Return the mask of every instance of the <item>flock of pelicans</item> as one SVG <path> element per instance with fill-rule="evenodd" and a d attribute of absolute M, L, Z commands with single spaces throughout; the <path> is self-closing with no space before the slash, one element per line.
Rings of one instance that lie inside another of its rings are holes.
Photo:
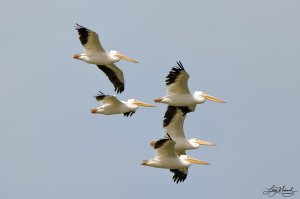
<path fill-rule="evenodd" d="M 163 125 L 165 132 L 165 138 L 153 141 L 149 144 L 155 149 L 155 158 L 148 160 L 143 160 L 141 165 L 159 168 L 169 169 L 173 174 L 174 183 L 183 182 L 187 176 L 189 166 L 193 163 L 198 164 L 207 165 L 208 163 L 191 157 L 186 154 L 186 150 L 197 149 L 200 145 L 215 146 L 212 143 L 195 138 L 188 140 L 184 133 L 183 124 L 187 113 L 194 111 L 197 104 L 201 104 L 208 100 L 221 103 L 224 103 L 224 101 L 200 91 L 195 91 L 194 94 L 191 94 L 188 87 L 188 81 L 189 75 L 185 70 L 181 62 L 177 62 L 178 66 L 173 67 L 166 77 L 167 96 L 162 97 L 154 100 L 154 102 L 168 104 L 167 110 L 164 116 Z M 80 25 L 76 24 L 76 29 L 78 32 L 80 41 L 86 51 L 82 54 L 75 54 L 73 58 L 92 64 L 97 65 L 99 69 L 104 72 L 114 86 L 116 92 L 120 93 L 124 91 L 124 78 L 123 73 L 114 63 L 122 59 L 131 62 L 138 63 L 137 61 L 124 55 L 117 51 L 112 51 L 108 52 L 103 49 L 100 43 L 97 33 L 90 30 Z M 117 97 L 100 92 L 95 99 L 103 104 L 99 107 L 91 109 L 91 113 L 108 115 L 117 114 L 123 114 L 128 117 L 135 113 L 139 106 L 150 107 L 155 106 L 135 99 L 130 99 L 126 101 L 119 101 Z"/>

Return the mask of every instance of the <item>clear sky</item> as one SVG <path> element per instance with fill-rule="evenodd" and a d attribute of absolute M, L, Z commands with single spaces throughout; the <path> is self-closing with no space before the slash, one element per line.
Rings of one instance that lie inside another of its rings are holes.
<path fill-rule="evenodd" d="M 294 187 L 300 196 L 300 162 L 299 158 L 300 120 L 300 68 L 299 54 L 300 50 L 300 2 L 296 0 L 261 0 L 243 1 L 239 0 L 181 1 L 138 1 L 38 1 L 30 0 L 26 1 L 4 1 L 0 8 L 1 35 L 0 40 L 1 64 L 0 83 L 1 94 L 0 157 L 0 199 L 82 199 L 117 198 L 148 199 L 165 197 L 172 198 L 227 198 L 238 199 L 269 198 L 261 193 L 271 185 Z M 117 97 L 124 100 L 134 98 L 150 103 L 157 97 L 165 95 L 164 80 L 170 69 L 180 59 L 190 75 L 189 86 L 191 91 L 201 90 L 225 100 L 226 104 L 208 102 L 198 106 L 196 111 L 188 115 L 185 124 L 186 135 L 190 138 L 196 137 L 216 143 L 217 147 L 203 147 L 188 153 L 194 157 L 209 162 L 210 166 L 191 165 L 186 182 L 179 184 L 173 183 L 171 173 L 167 170 L 140 166 L 141 160 L 153 158 L 154 152 L 148 143 L 163 136 L 162 119 L 167 106 L 159 103 L 156 108 L 141 108 L 129 119 L 121 115 L 107 116 L 90 114 L 89 109 L 98 105 L 93 96 L 100 90 L 107 94 L 114 94 L 113 87 L 104 74 L 96 67 L 72 58 L 73 54 L 83 52 L 74 26 L 76 22 L 98 32 L 104 48 L 117 50 L 138 60 L 140 65 L 122 61 L 116 64 L 124 71 L 126 82 L 125 91 Z"/>

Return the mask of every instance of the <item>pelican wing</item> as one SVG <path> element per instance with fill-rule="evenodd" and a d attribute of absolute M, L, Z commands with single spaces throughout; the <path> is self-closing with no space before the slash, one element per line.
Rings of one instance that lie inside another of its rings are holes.
<path fill-rule="evenodd" d="M 109 104 L 115 106 L 123 105 L 123 103 L 118 100 L 115 96 L 107 95 L 106 95 L 100 91 L 99 90 L 99 94 L 95 96 L 96 100 L 102 103 L 103 104 Z"/>
<path fill-rule="evenodd" d="M 181 61 L 177 62 L 178 66 L 173 67 L 169 73 L 166 77 L 167 94 L 170 95 L 177 93 L 175 94 L 190 94 L 190 92 L 188 86 L 188 82 L 189 76 L 187 72 L 185 70 L 181 62 L 179 62 Z"/>
<path fill-rule="evenodd" d="M 182 107 L 168 106 L 167 110 L 165 113 L 163 122 L 163 126 L 167 135 L 168 133 L 170 137 L 174 139 L 182 138 L 186 139 L 183 128 L 183 124 L 186 116 L 185 117 L 186 113 L 190 110 L 186 107 Z"/>
<path fill-rule="evenodd" d="M 173 180 L 175 182 L 178 184 L 180 182 L 184 182 L 186 178 L 187 178 L 188 168 L 184 168 L 186 169 L 170 169 L 171 172 L 174 173 Z"/>
<path fill-rule="evenodd" d="M 116 65 L 112 63 L 113 64 L 103 65 L 97 65 L 99 69 L 103 71 L 109 79 L 114 86 L 117 93 L 120 93 L 124 91 L 124 78 L 122 70 L 119 69 Z"/>
<path fill-rule="evenodd" d="M 98 52 L 100 53 L 105 52 L 105 51 L 101 45 L 99 40 L 98 35 L 97 33 L 86 28 L 76 23 L 76 29 L 78 32 L 80 41 L 84 48 L 86 53 L 88 54 L 90 52 Z"/>
<path fill-rule="evenodd" d="M 129 117 L 130 116 L 131 117 L 135 112 L 136 111 L 132 111 L 124 113 L 123 112 L 124 117 Z"/>
<path fill-rule="evenodd" d="M 177 158 L 177 156 L 174 150 L 175 144 L 176 143 L 172 140 L 168 138 L 164 138 L 159 140 L 154 143 L 154 146 L 156 157 L 161 158 Z"/>

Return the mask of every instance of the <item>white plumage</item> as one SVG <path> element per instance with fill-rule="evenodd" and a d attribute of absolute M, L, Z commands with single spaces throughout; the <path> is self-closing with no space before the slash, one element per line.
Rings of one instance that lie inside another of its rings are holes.
<path fill-rule="evenodd" d="M 210 100 L 215 102 L 224 103 L 224 101 L 222 100 L 207 94 L 201 91 L 195 91 L 193 95 L 190 92 L 188 86 L 188 82 L 189 76 L 187 72 L 185 70 L 181 62 L 177 62 L 178 66 L 173 67 L 171 71 L 169 73 L 166 78 L 167 96 L 153 100 L 157 103 L 164 103 L 172 106 L 187 107 L 189 108 L 189 111 L 194 111 L 197 104 L 201 104 L 205 102 L 206 100 Z"/>
<path fill-rule="evenodd" d="M 176 142 L 175 147 L 174 149 L 177 155 L 184 155 L 186 154 L 186 150 L 190 150 L 199 148 L 201 144 L 202 145 L 210 146 L 214 146 L 214 144 L 197 138 L 187 139 L 184 132 L 183 126 L 188 110 L 186 107 L 180 107 L 168 106 L 167 110 L 164 117 L 163 126 L 165 130 L 165 136 L 168 135 Z"/>
<path fill-rule="evenodd" d="M 147 160 L 143 160 L 141 164 L 142 165 L 159 168 L 170 169 L 170 171 L 174 173 L 173 179 L 175 183 L 182 182 L 185 180 L 187 176 L 188 170 L 192 163 L 199 164 L 208 165 L 208 163 L 202 161 L 191 157 L 186 155 L 182 155 L 178 156 L 175 152 L 174 147 L 175 149 L 175 142 L 169 137 L 170 138 L 159 139 L 161 140 L 150 142 L 151 146 L 153 146 L 155 150 L 155 156 L 153 159 Z"/>
<path fill-rule="evenodd" d="M 91 113 L 108 115 L 119 114 L 124 114 L 124 116 L 130 116 L 135 113 L 135 111 L 140 107 L 138 106 L 150 107 L 154 107 L 156 106 L 134 99 L 130 99 L 126 101 L 119 101 L 115 96 L 107 95 L 106 95 L 101 92 L 100 91 L 99 95 L 95 96 L 96 100 L 102 103 L 103 104 L 99 107 L 91 109 Z"/>
<path fill-rule="evenodd" d="M 80 41 L 84 48 L 84 54 L 74 54 L 73 58 L 84 61 L 84 62 L 97 65 L 99 69 L 103 71 L 107 76 L 111 82 L 114 86 L 117 93 L 120 93 L 124 91 L 124 85 L 125 83 L 123 73 L 114 63 L 120 61 L 120 58 L 130 62 L 138 63 L 137 61 L 124 55 L 117 51 L 111 50 L 113 51 L 107 52 L 105 51 L 100 43 L 97 33 L 86 28 L 76 23 L 76 29 L 78 32 Z"/>

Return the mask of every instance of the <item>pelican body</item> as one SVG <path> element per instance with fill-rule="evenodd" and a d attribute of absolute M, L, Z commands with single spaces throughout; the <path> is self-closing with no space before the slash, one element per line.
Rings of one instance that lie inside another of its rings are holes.
<path fill-rule="evenodd" d="M 188 140 L 185 135 L 183 127 L 184 122 L 186 117 L 186 113 L 189 111 L 186 107 L 182 107 L 168 106 L 166 113 L 165 113 L 163 122 L 163 126 L 165 130 L 165 136 L 168 135 L 175 141 L 175 149 L 174 147 L 175 152 L 178 156 L 183 155 L 185 155 L 185 151 L 199 148 L 202 145 L 211 146 L 215 146 L 215 144 L 196 138 L 193 138 Z"/>
<path fill-rule="evenodd" d="M 91 113 L 98 114 L 111 115 L 118 114 L 122 114 L 127 117 L 133 115 L 139 107 L 139 106 L 150 107 L 154 107 L 156 106 L 134 99 L 130 99 L 126 101 L 119 101 L 115 96 L 107 95 L 101 92 L 99 92 L 99 94 L 95 96 L 96 100 L 102 103 L 102 106 L 96 108 L 90 109 Z"/>
<path fill-rule="evenodd" d="M 187 176 L 188 170 L 192 163 L 199 164 L 208 165 L 208 163 L 202 161 L 191 157 L 187 155 L 182 155 L 178 156 L 175 152 L 174 147 L 175 147 L 175 143 L 171 138 L 170 136 L 163 139 L 161 139 L 157 141 L 153 141 L 149 144 L 154 147 L 155 151 L 155 156 L 153 159 L 147 160 L 143 160 L 141 164 L 142 165 L 153 167 L 157 168 L 170 169 L 170 171 L 174 173 L 173 179 L 175 183 L 182 182 L 185 180 Z"/>
<path fill-rule="evenodd" d="M 113 50 L 109 52 L 105 51 L 100 43 L 97 33 L 86 28 L 76 23 L 76 29 L 78 32 L 80 41 L 84 48 L 85 52 L 82 54 L 76 54 L 72 57 L 90 64 L 94 64 L 98 66 L 98 68 L 104 72 L 114 86 L 117 93 L 120 93 L 124 91 L 124 77 L 123 73 L 114 63 L 119 61 L 123 59 L 130 62 L 138 63 L 137 61 L 124 55 L 117 51 Z"/>
<path fill-rule="evenodd" d="M 166 77 L 167 96 L 153 100 L 157 103 L 164 103 L 172 106 L 187 107 L 189 108 L 189 111 L 194 111 L 196 107 L 197 104 L 201 104 L 205 102 L 206 100 L 210 100 L 215 102 L 224 103 L 224 101 L 213 96 L 207 94 L 201 91 L 195 91 L 194 94 L 191 94 L 188 87 L 188 82 L 189 76 L 187 72 L 185 70 L 181 62 L 177 62 L 178 66 L 173 67 L 169 73 Z"/>

